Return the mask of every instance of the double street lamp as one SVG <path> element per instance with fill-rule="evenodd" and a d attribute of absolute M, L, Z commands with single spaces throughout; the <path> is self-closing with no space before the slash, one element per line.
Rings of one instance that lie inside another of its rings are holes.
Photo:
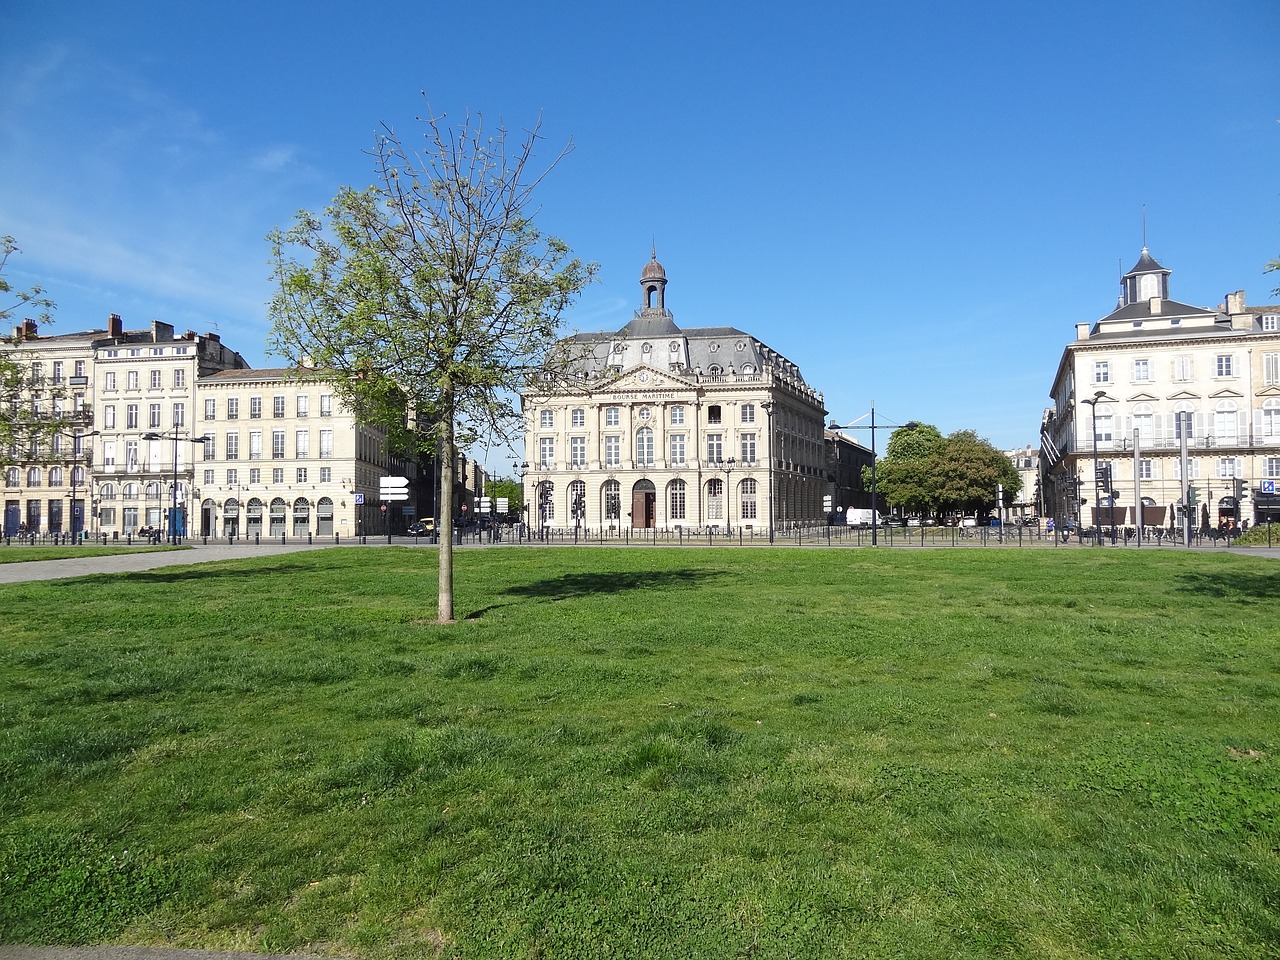
<path fill-rule="evenodd" d="M 78 433 L 73 435 L 61 434 L 61 436 L 68 437 L 72 442 L 71 459 L 70 530 L 73 543 L 80 543 L 79 535 L 83 527 L 82 517 L 78 516 L 77 509 L 76 489 L 78 485 L 78 471 L 82 469 L 79 460 L 83 453 L 82 442 L 85 437 L 99 436 L 100 432 L 96 430 L 86 433 Z M 82 520 L 78 525 L 77 519 Z"/>
<path fill-rule="evenodd" d="M 175 430 L 172 434 L 173 444 L 173 476 L 172 501 L 168 524 L 169 532 L 169 540 L 171 544 L 178 545 L 180 536 L 178 527 L 179 515 L 178 505 L 179 491 L 179 441 L 184 439 L 189 443 L 198 444 L 202 447 L 208 442 L 209 438 L 203 437 L 181 437 L 179 431 Z M 168 435 L 151 432 L 142 435 L 142 439 L 152 441 L 168 439 Z"/>
<path fill-rule="evenodd" d="M 1091 412 L 1092 452 L 1093 461 L 1094 495 L 1093 521 L 1095 545 L 1101 545 L 1102 541 L 1099 492 L 1101 488 L 1098 455 L 1098 443 L 1096 419 L 1096 404 L 1103 400 L 1110 400 L 1105 391 L 1097 391 L 1092 398 L 1082 398 L 1081 403 L 1089 405 Z"/>

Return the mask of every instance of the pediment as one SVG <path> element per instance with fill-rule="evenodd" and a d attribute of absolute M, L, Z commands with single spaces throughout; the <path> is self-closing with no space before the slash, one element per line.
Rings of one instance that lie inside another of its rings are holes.
<path fill-rule="evenodd" d="M 1196 400 L 1201 399 L 1201 395 L 1197 393 L 1185 390 L 1181 390 L 1170 395 L 1165 399 L 1174 401 L 1189 400 Z"/>
<path fill-rule="evenodd" d="M 1280 385 L 1273 385 L 1262 388 L 1256 391 L 1257 396 L 1270 397 L 1280 396 Z"/>
<path fill-rule="evenodd" d="M 1140 392 L 1127 398 L 1127 402 L 1133 403 L 1138 402 L 1157 402 L 1160 398 L 1150 393 L 1144 392 Z"/>
<path fill-rule="evenodd" d="M 594 386 L 594 392 L 636 392 L 645 393 L 670 390 L 689 390 L 695 387 L 693 381 L 672 373 L 661 371 L 647 365 L 640 365 L 602 380 Z"/>
<path fill-rule="evenodd" d="M 1243 399 L 1243 393 L 1230 388 L 1224 388 L 1208 395 L 1210 399 L 1221 399 L 1225 398 L 1232 399 Z"/>

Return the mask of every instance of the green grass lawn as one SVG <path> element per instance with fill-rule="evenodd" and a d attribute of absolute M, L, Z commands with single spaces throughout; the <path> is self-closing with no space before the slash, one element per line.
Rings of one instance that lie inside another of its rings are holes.
<path fill-rule="evenodd" d="M 338 549 L 0 588 L 0 942 L 147 944 L 382 957 L 1274 958 L 1280 950 L 1280 714 L 1280 565 L 1244 554 L 1143 550 L 500 549 L 459 554 L 456 626 L 435 626 L 435 551 Z"/>

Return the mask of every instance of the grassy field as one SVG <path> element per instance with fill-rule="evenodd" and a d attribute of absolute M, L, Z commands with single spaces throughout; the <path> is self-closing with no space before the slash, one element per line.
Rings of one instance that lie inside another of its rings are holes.
<path fill-rule="evenodd" d="M 1279 565 L 1252 556 L 1164 551 L 545 549 L 472 551 L 459 556 L 456 626 L 435 626 L 433 550 L 324 550 L 118 576 L 0 586 L 0 942 L 150 944 L 379 957 L 1274 958 L 1280 950 Z"/>

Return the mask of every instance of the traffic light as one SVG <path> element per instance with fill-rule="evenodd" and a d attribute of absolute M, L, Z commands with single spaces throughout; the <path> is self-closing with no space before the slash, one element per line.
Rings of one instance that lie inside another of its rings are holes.
<path fill-rule="evenodd" d="M 1188 484 L 1185 502 L 1189 507 L 1194 507 L 1198 504 L 1196 488 L 1192 485 Z"/>
<path fill-rule="evenodd" d="M 1237 501 L 1243 498 L 1244 492 L 1244 480 L 1241 478 L 1234 478 L 1234 496 Z"/>

